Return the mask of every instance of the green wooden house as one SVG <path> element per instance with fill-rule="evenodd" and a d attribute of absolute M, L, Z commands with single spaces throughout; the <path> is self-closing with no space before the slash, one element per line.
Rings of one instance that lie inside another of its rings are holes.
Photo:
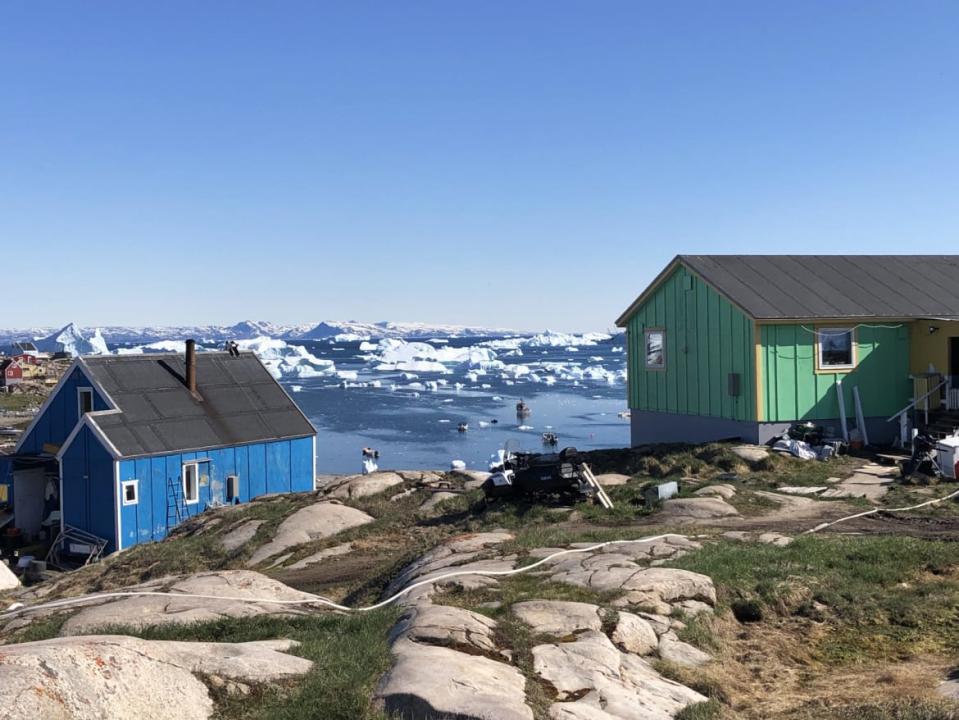
<path fill-rule="evenodd" d="M 628 349 L 628 391 L 633 445 L 657 442 L 699 442 L 729 438 L 764 443 L 798 421 L 813 421 L 840 433 L 840 391 L 850 427 L 856 425 L 853 390 L 857 387 L 870 442 L 887 442 L 906 430 L 900 419 L 916 416 L 908 407 L 915 400 L 922 410 L 959 409 L 959 256 L 831 256 L 677 255 L 618 319 L 617 325 L 626 328 Z"/>

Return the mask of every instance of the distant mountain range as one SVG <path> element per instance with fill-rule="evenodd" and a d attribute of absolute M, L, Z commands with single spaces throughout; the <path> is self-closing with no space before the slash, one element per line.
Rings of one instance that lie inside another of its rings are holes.
<path fill-rule="evenodd" d="M 59 346 L 80 345 L 92 342 L 96 345 L 102 340 L 112 345 L 132 343 L 143 344 L 166 340 L 183 340 L 189 338 L 208 343 L 222 342 L 229 339 L 240 340 L 265 336 L 287 340 L 356 339 L 404 338 L 423 339 L 438 337 L 471 336 L 500 337 L 517 334 L 517 331 L 476 326 L 440 325 L 421 323 L 387 322 L 368 323 L 352 321 L 327 321 L 302 325 L 290 325 L 261 321 L 247 321 L 225 326 L 215 325 L 193 326 L 103 326 L 83 328 L 71 323 L 61 328 L 40 327 L 20 329 L 0 329 L 0 346 L 19 340 L 34 340 L 42 351 L 56 351 Z"/>

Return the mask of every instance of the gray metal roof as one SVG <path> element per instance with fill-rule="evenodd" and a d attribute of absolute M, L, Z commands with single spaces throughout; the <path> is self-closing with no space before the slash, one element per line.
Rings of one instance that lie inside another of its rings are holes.
<path fill-rule="evenodd" d="M 242 353 L 238 358 L 223 352 L 202 352 L 197 354 L 197 390 L 203 401 L 194 398 L 183 382 L 185 364 L 183 356 L 175 354 L 157 354 L 83 357 L 84 369 L 116 405 L 120 412 L 96 413 L 89 416 L 123 457 L 163 454 L 309 436 L 315 434 L 314 427 L 253 353 Z"/>
<path fill-rule="evenodd" d="M 680 255 L 675 260 L 683 263 L 755 319 L 932 318 L 959 319 L 959 255 Z M 635 311 L 647 295 L 648 290 L 620 317 L 622 322 Z M 650 285 L 651 290 L 666 275 L 665 271 Z"/>

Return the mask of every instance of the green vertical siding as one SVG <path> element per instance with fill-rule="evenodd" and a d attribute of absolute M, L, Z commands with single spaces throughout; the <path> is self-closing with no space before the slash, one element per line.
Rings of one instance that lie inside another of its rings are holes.
<path fill-rule="evenodd" d="M 859 327 L 856 331 L 857 367 L 848 373 L 816 373 L 816 338 L 813 324 L 761 325 L 763 402 L 765 421 L 821 420 L 840 417 L 836 382 L 841 378 L 847 416 L 854 418 L 852 388 L 858 385 L 865 417 L 890 416 L 907 404 L 911 395 L 909 376 L 909 327 Z"/>
<path fill-rule="evenodd" d="M 685 267 L 679 266 L 628 320 L 628 350 L 629 405 L 632 409 L 719 417 L 741 420 L 755 420 L 755 348 L 752 321 Z M 646 370 L 645 365 L 644 328 L 664 328 L 666 332 L 666 370 Z M 740 373 L 740 396 L 734 397 L 728 394 L 728 373 Z"/>

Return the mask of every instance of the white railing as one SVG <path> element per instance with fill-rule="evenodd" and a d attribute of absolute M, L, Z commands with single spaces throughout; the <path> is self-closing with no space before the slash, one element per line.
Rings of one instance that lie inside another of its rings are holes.
<path fill-rule="evenodd" d="M 915 407 L 921 402 L 925 401 L 928 397 L 937 392 L 949 383 L 951 379 L 947 378 L 920 397 L 913 400 L 899 411 L 887 419 L 888 423 L 898 418 L 900 423 L 900 440 L 904 448 L 909 441 L 908 434 L 908 419 L 907 415 L 908 411 Z M 928 425 L 929 403 L 925 402 L 923 408 L 925 415 L 924 420 Z"/>

